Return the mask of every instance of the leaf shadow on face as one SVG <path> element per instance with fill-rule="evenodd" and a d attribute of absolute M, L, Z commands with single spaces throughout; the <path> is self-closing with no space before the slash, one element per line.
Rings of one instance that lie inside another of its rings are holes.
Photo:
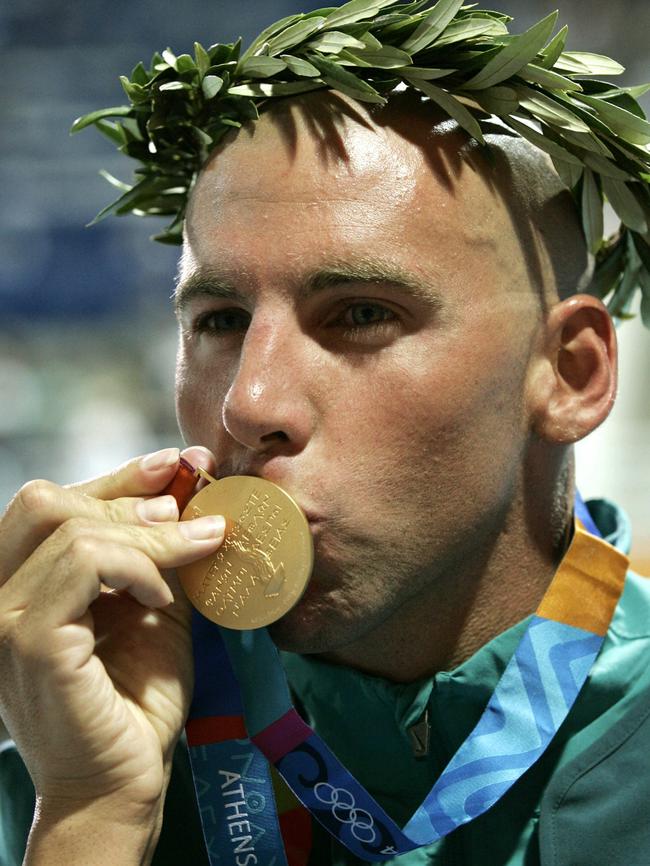
<path fill-rule="evenodd" d="M 544 154 L 496 119 L 487 115 L 480 123 L 488 145 L 482 145 L 474 140 L 433 102 L 410 90 L 392 92 L 386 105 L 366 104 L 328 88 L 295 96 L 269 100 L 260 107 L 265 121 L 272 123 L 292 162 L 298 157 L 301 139 L 307 137 L 317 144 L 317 155 L 327 169 L 350 163 L 349 147 L 355 127 L 386 134 L 380 146 L 394 147 L 397 159 L 405 144 L 417 149 L 440 187 L 452 198 L 457 198 L 459 187 L 468 173 L 480 175 L 488 193 L 467 216 L 485 217 L 484 207 L 505 208 L 525 264 L 528 280 L 538 297 L 542 314 L 546 315 L 553 290 L 562 299 L 581 290 L 589 264 L 576 205 Z M 207 162 L 205 168 L 239 137 L 256 135 L 256 125 L 251 122 L 226 137 Z M 273 166 L 272 152 L 268 159 Z"/>
<path fill-rule="evenodd" d="M 287 148 L 289 157 L 294 161 L 298 152 L 300 136 L 303 128 L 317 144 L 319 156 L 326 166 L 350 162 L 345 140 L 346 127 L 351 123 L 359 124 L 369 130 L 374 129 L 365 107 L 330 90 L 322 90 L 297 98 L 289 98 L 274 102 L 266 113 L 278 131 Z"/>
<path fill-rule="evenodd" d="M 389 126 L 421 151 L 438 182 L 454 198 L 466 172 L 478 173 L 497 206 L 505 206 L 532 288 L 537 293 L 541 314 L 545 316 L 556 291 L 560 300 L 583 290 L 591 269 L 577 206 L 571 194 L 560 179 L 548 156 L 497 119 L 486 115 L 480 122 L 487 145 L 481 145 L 431 102 L 422 100 L 416 93 L 406 92 L 391 99 L 388 109 L 372 109 L 375 124 Z M 490 204 L 487 199 L 477 203 L 477 209 Z"/>

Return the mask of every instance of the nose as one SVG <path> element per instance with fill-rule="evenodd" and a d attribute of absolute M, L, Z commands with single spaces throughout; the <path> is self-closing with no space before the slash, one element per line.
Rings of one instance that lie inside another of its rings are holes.
<path fill-rule="evenodd" d="M 257 452 L 275 450 L 285 453 L 297 453 L 305 447 L 313 431 L 313 411 L 308 397 L 305 372 L 307 367 L 305 346 L 306 338 L 298 329 L 292 330 L 290 325 L 279 320 L 262 322 L 252 319 L 244 338 L 238 364 L 224 400 L 222 410 L 222 423 L 228 434 L 241 445 Z"/>

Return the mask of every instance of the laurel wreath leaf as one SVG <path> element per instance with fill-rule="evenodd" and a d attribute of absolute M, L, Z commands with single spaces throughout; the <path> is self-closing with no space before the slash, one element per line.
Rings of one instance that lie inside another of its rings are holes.
<path fill-rule="evenodd" d="M 194 44 L 194 54 L 176 54 L 169 48 L 154 54 L 148 68 L 141 61 L 121 82 L 129 103 L 97 110 L 74 120 L 73 134 L 93 125 L 125 155 L 138 162 L 132 185 L 101 172 L 121 194 L 95 217 L 93 224 L 109 215 L 172 216 L 172 221 L 154 240 L 180 244 L 187 200 L 202 165 L 227 132 L 257 118 L 272 100 L 328 87 L 364 102 L 383 104 L 397 83 L 416 91 L 439 106 L 482 145 L 485 141 L 482 125 L 492 115 L 548 155 L 579 206 L 588 247 L 597 260 L 590 292 L 606 300 L 612 314 L 628 319 L 634 297 L 640 293 L 643 323 L 650 328 L 650 126 L 637 100 L 650 89 L 650 83 L 621 88 L 599 78 L 620 75 L 625 69 L 615 60 L 596 53 L 566 50 L 567 26 L 553 35 L 559 15 L 555 11 L 522 33 L 511 35 L 509 15 L 462 4 L 465 0 L 351 0 L 345 4 L 287 16 L 264 29 L 242 53 L 241 43 Z M 614 237 L 604 238 L 604 201 L 609 202 L 622 223 Z"/>

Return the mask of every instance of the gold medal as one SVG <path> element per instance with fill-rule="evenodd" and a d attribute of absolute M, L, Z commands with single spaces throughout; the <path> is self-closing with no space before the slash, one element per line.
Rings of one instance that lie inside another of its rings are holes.
<path fill-rule="evenodd" d="M 239 630 L 263 627 L 279 619 L 297 603 L 306 588 L 313 567 L 313 544 L 308 522 L 301 509 L 284 490 L 272 482 L 252 476 L 235 476 L 216 480 L 202 472 L 211 482 L 193 497 L 180 518 L 186 520 L 210 514 L 222 514 L 228 519 L 225 541 L 216 553 L 178 569 L 179 579 L 190 601 L 206 617 L 221 626 Z"/>

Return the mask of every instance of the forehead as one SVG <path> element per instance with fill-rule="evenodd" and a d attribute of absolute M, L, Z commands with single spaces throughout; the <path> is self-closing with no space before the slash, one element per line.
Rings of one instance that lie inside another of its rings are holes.
<path fill-rule="evenodd" d="M 461 278 L 472 274 L 474 268 L 487 266 L 486 256 L 491 257 L 495 267 L 501 263 L 510 225 L 505 209 L 466 149 L 464 137 L 426 112 L 407 113 L 402 109 L 376 115 L 349 101 L 330 94 L 312 99 L 289 100 L 237 134 L 234 140 L 219 148 L 200 175 L 192 195 L 186 225 L 183 270 L 207 267 L 238 271 L 263 261 L 266 268 L 318 267 L 318 258 L 335 253 L 346 260 L 379 253 L 401 266 L 408 262 L 416 270 L 430 262 L 439 272 L 442 266 Z"/>

